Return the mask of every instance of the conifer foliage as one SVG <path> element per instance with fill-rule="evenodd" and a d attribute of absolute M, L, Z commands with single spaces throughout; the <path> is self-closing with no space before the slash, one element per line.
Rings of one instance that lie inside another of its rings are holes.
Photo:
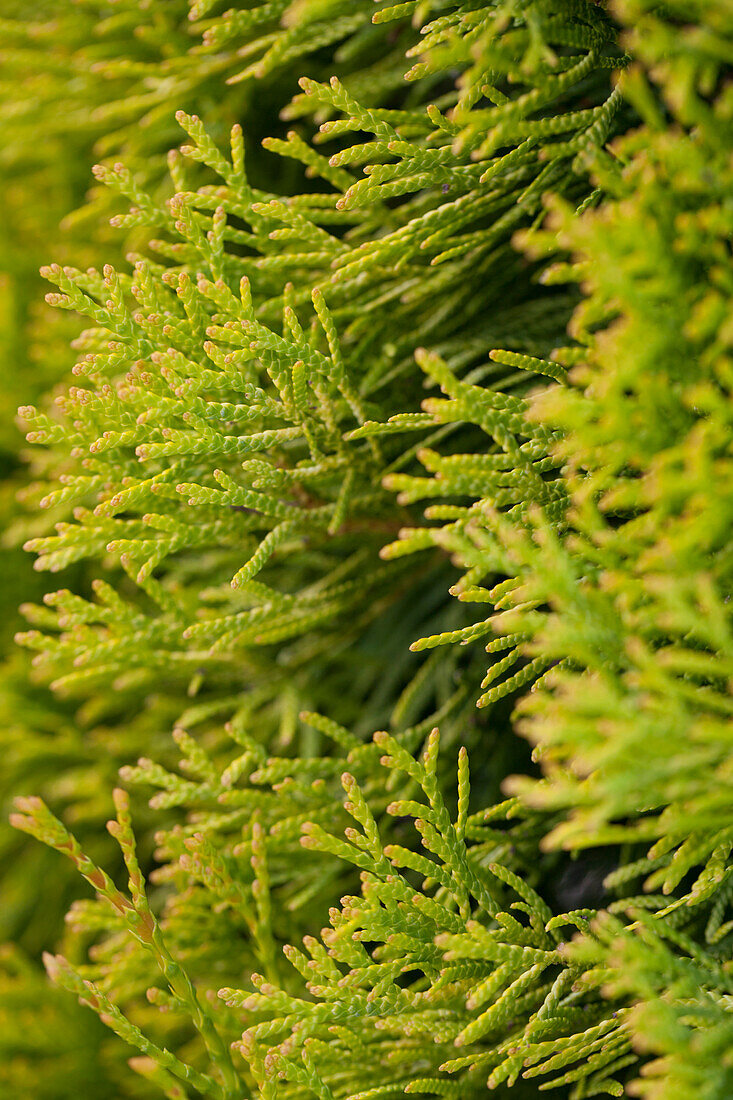
<path fill-rule="evenodd" d="M 74 369 L 48 396 L 20 409 L 30 472 L 17 525 L 40 573 L 59 573 L 63 587 L 23 606 L 35 680 L 55 693 L 24 735 L 29 747 L 9 761 L 14 826 L 56 851 L 49 866 L 62 884 L 62 858 L 89 888 L 71 907 L 62 937 L 50 918 L 44 960 L 53 988 L 9 945 L 0 984 L 0 1011 L 22 1005 L 31 1038 L 11 1027 L 0 1082 L 17 1095 L 302 1100 L 499 1095 L 727 1100 L 733 1092 L 733 773 L 731 767 L 732 261 L 733 13 L 727 0 L 658 4 L 649 0 L 407 0 L 239 3 L 55 5 L 65 48 L 40 60 L 37 44 L 49 31 L 6 3 L 15 66 L 39 56 L 42 96 L 75 105 L 54 127 L 61 147 L 87 144 L 90 129 L 113 158 L 95 167 L 91 207 L 72 224 L 88 268 L 48 263 L 49 304 L 82 320 Z M 49 715 L 57 713 L 83 756 L 48 783 Z M 3 873 L 15 891 L 21 855 L 7 844 Z M 110 216 L 121 245 L 85 228 Z M 50 1039 L 35 1036 L 57 1013 L 66 1026 Z M 12 120 L 20 149 L 25 135 L 20 97 Z M 69 59 L 90 61 L 80 81 L 70 79 Z M 100 806 L 114 807 L 104 843 Z"/>

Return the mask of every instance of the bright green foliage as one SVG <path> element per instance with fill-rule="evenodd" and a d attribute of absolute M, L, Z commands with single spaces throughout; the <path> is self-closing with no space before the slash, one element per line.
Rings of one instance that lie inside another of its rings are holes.
<path fill-rule="evenodd" d="M 32 491 L 20 516 L 12 500 L 19 483 L 17 450 L 22 440 L 12 422 L 17 404 L 33 399 L 68 374 L 74 359 L 68 345 L 81 329 L 78 318 L 43 305 L 37 268 L 51 257 L 86 266 L 121 259 L 127 249 L 146 243 L 150 231 L 133 227 L 121 234 L 117 219 L 146 186 L 161 204 L 175 189 L 166 168 L 166 154 L 180 137 L 175 109 L 196 107 L 206 114 L 208 128 L 220 139 L 237 119 L 244 127 L 251 167 L 287 192 L 300 179 L 299 166 L 283 159 L 276 162 L 260 148 L 259 136 L 281 129 L 276 116 L 289 102 L 304 66 L 312 76 L 326 78 L 333 72 L 334 56 L 318 47 L 325 27 L 335 48 L 348 47 L 338 66 L 348 84 L 362 76 L 375 102 L 390 94 L 410 64 L 403 56 L 416 34 L 408 25 L 372 27 L 370 2 L 356 4 L 347 28 L 322 4 L 299 6 L 297 24 L 312 23 L 314 34 L 299 37 L 291 57 L 272 49 L 286 32 L 279 28 L 281 12 L 266 4 L 250 27 L 240 26 L 234 39 L 214 30 L 230 21 L 219 12 L 190 10 L 185 3 L 121 4 L 118 0 L 33 6 L 1 0 L 0 91 L 5 109 L 0 168 L 4 198 L 0 217 L 0 338 L 5 361 L 13 364 L 0 381 L 0 473 L 5 478 L 0 497 L 5 547 L 1 553 L 3 630 L 0 643 L 6 649 L 19 625 L 18 602 L 42 598 L 43 585 L 18 547 L 26 538 L 49 531 L 46 515 L 38 512 Z M 114 851 L 98 836 L 107 811 L 105 800 L 120 763 L 149 751 L 160 754 L 169 743 L 168 729 L 181 709 L 177 701 L 161 699 L 147 719 L 118 727 L 106 700 L 103 717 L 94 700 L 78 713 L 30 681 L 29 669 L 16 651 L 0 673 L 0 721 L 3 757 L 2 798 L 30 786 L 65 807 L 101 859 L 114 858 Z M 57 874 L 55 904 L 39 906 L 39 886 L 47 880 L 47 855 L 2 826 L 0 840 L 6 872 L 0 916 L 0 938 L 12 933 L 34 952 L 47 940 L 49 912 L 58 920 L 70 901 Z M 122 194 L 94 181 L 91 170 L 96 160 L 111 172 L 121 156 L 132 175 L 122 173 Z M 252 58 L 268 56 L 267 68 L 226 90 L 224 81 L 241 70 L 240 51 L 251 49 Z M 66 576 L 74 588 L 87 586 L 90 571 L 78 566 Z M 199 166 L 190 161 L 190 179 L 198 178 Z M 174 151 L 169 157 L 174 172 L 179 159 Z"/>
<path fill-rule="evenodd" d="M 33 628 L 20 637 L 65 710 L 58 745 L 66 773 L 48 795 L 65 806 L 63 824 L 38 797 L 19 798 L 13 824 L 67 856 L 97 895 L 73 905 L 63 955 L 46 956 L 47 971 L 136 1052 L 129 1081 L 110 1054 L 99 1095 L 357 1100 L 414 1094 L 472 1099 L 495 1087 L 515 1095 L 729 1097 L 731 1093 L 731 593 L 731 93 L 723 69 L 733 50 L 733 17 L 725 0 L 699 5 L 538 0 L 525 3 L 269 3 L 231 10 L 200 0 L 191 13 L 204 47 L 176 47 L 184 12 L 151 4 L 144 65 L 123 62 L 110 44 L 137 23 L 136 5 L 117 5 L 105 70 L 115 88 L 100 119 L 141 110 L 126 81 L 141 80 L 151 133 L 128 128 L 109 140 L 131 159 L 95 170 L 110 193 L 94 210 L 133 207 L 112 219 L 133 241 L 128 267 L 45 267 L 50 303 L 85 319 L 73 384 L 21 412 L 36 463 L 24 506 L 41 509 L 27 544 L 39 570 L 64 573 L 68 586 L 23 609 Z M 122 783 L 147 791 L 159 833 L 141 816 L 137 849 L 127 795 L 117 788 L 111 833 L 127 871 L 119 882 L 102 868 L 116 863 L 93 829 L 119 763 Z M 247 112 L 297 69 L 301 90 L 284 113 L 300 128 L 253 143 Z M 172 95 L 187 140 L 170 162 L 171 184 L 135 158 L 168 142 Z M 81 777 L 70 760 L 93 744 L 110 758 Z M 533 743 L 539 776 L 508 723 Z M 67 828 L 76 818 L 89 834 L 82 847 Z M 18 996 L 13 962 L 4 997 Z"/>

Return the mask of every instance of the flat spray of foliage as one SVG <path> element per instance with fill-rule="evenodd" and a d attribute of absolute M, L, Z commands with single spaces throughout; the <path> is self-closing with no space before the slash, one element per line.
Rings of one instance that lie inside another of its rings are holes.
<path fill-rule="evenodd" d="M 46 24 L 4 0 L 11 120 L 3 173 L 37 202 L 60 168 L 29 136 L 33 96 L 64 158 L 101 152 L 89 208 L 67 218 L 64 241 L 93 267 L 47 265 L 50 304 L 83 319 L 70 380 L 61 348 L 53 393 L 20 410 L 31 470 L 16 523 L 41 572 L 60 573 L 64 587 L 24 606 L 34 670 L 13 660 L 0 675 L 0 695 L 26 701 L 5 739 L 14 826 L 54 849 L 32 882 L 17 832 L 3 842 L 3 880 L 17 923 L 37 921 L 51 988 L 18 948 L 7 946 L 0 968 L 1 1084 L 8 1096 L 264 1100 L 379 1100 L 409 1095 L 472 1100 L 485 1095 L 727 1100 L 733 1095 L 733 769 L 731 762 L 733 439 L 733 167 L 733 12 L 727 0 L 658 4 L 650 0 L 298 1 L 237 4 L 93 0 L 52 5 Z M 90 887 L 57 929 L 70 884 L 57 852 Z M 49 354 L 70 330 L 35 321 Z M 35 65 L 30 98 L 11 80 Z"/>

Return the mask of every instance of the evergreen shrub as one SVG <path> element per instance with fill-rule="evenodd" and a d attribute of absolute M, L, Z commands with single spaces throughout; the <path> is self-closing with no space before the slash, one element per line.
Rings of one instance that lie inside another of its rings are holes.
<path fill-rule="evenodd" d="M 9 1096 L 332 1100 L 496 1095 L 728 1100 L 733 1093 L 733 769 L 731 765 L 733 438 L 733 161 L 733 11 L 728 0 L 406 0 L 272 0 L 242 3 L 97 0 L 26 8 L 1 0 L 9 138 L 0 168 L 13 208 L 4 291 L 24 304 L 4 331 L 27 375 L 22 476 L 8 433 L 9 477 L 25 481 L 7 539 L 33 553 L 38 573 L 60 573 L 58 591 L 23 576 L 27 628 L 0 671 L 6 798 L 16 805 L 0 841 L 7 944 L 0 962 L 0 1092 Z M 39 311 L 30 263 L 49 240 L 62 260 L 43 267 L 51 311 Z M 93 155 L 95 186 L 82 202 Z"/>

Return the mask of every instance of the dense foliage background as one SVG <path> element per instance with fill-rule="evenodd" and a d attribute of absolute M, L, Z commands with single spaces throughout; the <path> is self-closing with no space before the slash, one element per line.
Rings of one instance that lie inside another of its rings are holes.
<path fill-rule="evenodd" d="M 2 584 L 0 907 L 0 1095 L 23 1098 L 349 1098 L 497 1095 L 727 1100 L 733 1092 L 733 776 L 731 764 L 732 262 L 733 11 L 728 1 L 564 0 L 270 0 L 225 6 L 217 0 L 89 0 L 28 4 L 0 0 L 0 93 L 3 115 L 0 275 Z"/>

